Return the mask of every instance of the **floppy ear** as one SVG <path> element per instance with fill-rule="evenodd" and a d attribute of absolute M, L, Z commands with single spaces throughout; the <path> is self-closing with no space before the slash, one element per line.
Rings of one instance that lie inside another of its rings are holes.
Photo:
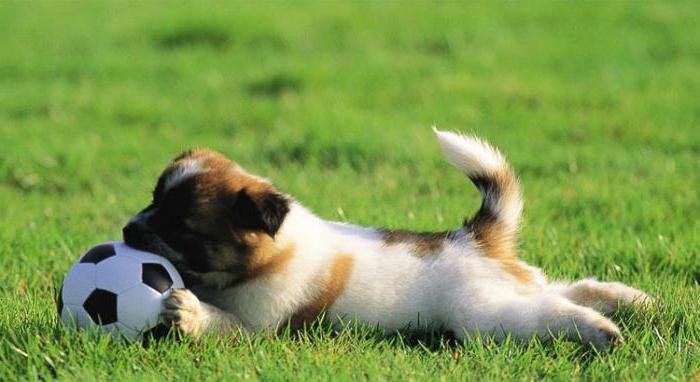
<path fill-rule="evenodd" d="M 282 194 L 275 192 L 268 192 L 256 194 L 250 194 L 245 188 L 237 193 L 235 200 L 232 207 L 232 218 L 236 227 L 263 231 L 273 237 L 276 234 L 283 222 L 286 215 L 289 211 L 289 200 Z"/>

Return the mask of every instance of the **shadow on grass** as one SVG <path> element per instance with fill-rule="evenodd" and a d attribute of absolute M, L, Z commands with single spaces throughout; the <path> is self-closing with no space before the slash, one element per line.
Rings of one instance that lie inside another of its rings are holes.
<path fill-rule="evenodd" d="M 248 84 L 247 90 L 252 96 L 271 97 L 278 97 L 285 93 L 295 93 L 300 91 L 303 85 L 302 81 L 297 77 L 290 74 L 282 73 L 278 73 L 268 77 L 259 79 Z"/>
<path fill-rule="evenodd" d="M 231 41 L 231 37 L 225 30 L 209 25 L 192 25 L 183 27 L 158 35 L 154 39 L 157 46 L 166 50 L 174 50 L 180 48 L 195 46 L 207 46 L 218 49 L 224 49 Z"/>

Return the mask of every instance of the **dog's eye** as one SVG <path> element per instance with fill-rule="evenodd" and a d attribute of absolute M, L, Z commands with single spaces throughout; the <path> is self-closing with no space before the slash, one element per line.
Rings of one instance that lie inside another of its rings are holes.
<path fill-rule="evenodd" d="M 187 242 L 191 242 L 200 241 L 200 238 L 196 235 L 187 232 L 183 232 L 180 236 L 180 240 L 186 241 Z"/>
<path fill-rule="evenodd" d="M 193 238 L 212 241 L 213 239 L 214 238 L 207 234 L 191 228 L 183 224 L 182 228 L 182 232 L 183 236 L 188 236 L 189 238 Z"/>

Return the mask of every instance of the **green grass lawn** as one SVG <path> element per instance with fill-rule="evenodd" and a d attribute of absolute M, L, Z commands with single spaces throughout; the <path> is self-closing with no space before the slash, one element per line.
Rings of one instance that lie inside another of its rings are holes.
<path fill-rule="evenodd" d="M 595 380 L 691 380 L 700 378 L 700 199 L 700 6 L 694 2 L 365 3 L 355 6 L 340 3 L 266 4 L 103 2 L 1 2 L 0 7 L 0 367 L 0 380 L 37 379 L 91 380 L 111 377 L 160 380 L 265 379 L 537 380 L 541 378 Z M 425 230 L 453 228 L 478 208 L 479 197 L 472 185 L 442 159 L 429 127 L 475 132 L 502 148 L 521 177 L 527 198 L 520 255 L 555 278 L 594 277 L 625 282 L 648 291 L 659 303 L 649 312 L 625 312 L 613 318 L 622 328 L 627 344 L 605 356 L 568 342 L 516 344 L 455 343 L 435 335 L 382 337 L 367 328 L 356 328 L 338 333 L 322 328 L 277 337 L 258 335 L 248 339 L 163 340 L 148 347 L 66 331 L 58 320 L 52 296 L 72 262 L 94 243 L 120 238 L 121 226 L 146 203 L 157 175 L 172 157 L 191 145 L 219 149 L 255 173 L 263 174 L 323 217 L 368 225 Z"/>

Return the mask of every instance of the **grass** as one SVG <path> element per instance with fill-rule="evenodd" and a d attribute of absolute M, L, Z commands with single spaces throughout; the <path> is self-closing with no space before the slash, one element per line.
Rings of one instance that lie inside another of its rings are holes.
<path fill-rule="evenodd" d="M 0 15 L 0 265 L 0 380 L 88 380 L 114 378 L 149 380 L 286 379 L 532 380 L 547 379 L 613 380 L 700 379 L 700 202 L 697 194 L 700 183 L 700 39 L 700 8 L 693 2 L 383 3 L 279 3 L 43 2 L 1 2 Z M 219 149 L 254 172 L 263 174 L 323 217 L 370 225 L 424 230 L 455 227 L 478 207 L 478 195 L 471 185 L 442 159 L 428 127 L 433 125 L 481 134 L 503 149 L 522 178 L 526 194 L 526 209 L 520 249 L 523 259 L 543 267 L 551 278 L 595 277 L 626 282 L 650 292 L 659 302 L 649 313 L 624 312 L 616 316 L 628 343 L 611 354 L 601 356 L 568 342 L 495 345 L 489 342 L 453 343 L 437 335 L 382 337 L 369 328 L 352 328 L 337 334 L 321 326 L 300 334 L 193 342 L 165 340 L 146 347 L 82 333 L 67 332 L 57 319 L 51 296 L 76 256 L 95 243 L 118 238 L 122 224 L 145 204 L 156 177 L 171 157 L 191 145 Z"/>

